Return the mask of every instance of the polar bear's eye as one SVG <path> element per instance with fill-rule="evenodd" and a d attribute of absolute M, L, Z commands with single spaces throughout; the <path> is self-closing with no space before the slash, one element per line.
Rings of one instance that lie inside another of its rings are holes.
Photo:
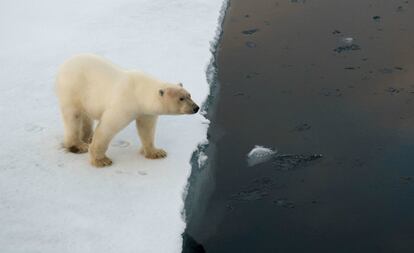
<path fill-rule="evenodd" d="M 184 99 L 184 97 L 182 97 L 178 100 L 183 101 Z"/>

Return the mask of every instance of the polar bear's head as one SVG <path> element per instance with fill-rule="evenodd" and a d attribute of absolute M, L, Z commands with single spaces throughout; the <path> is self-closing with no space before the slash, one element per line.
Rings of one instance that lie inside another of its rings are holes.
<path fill-rule="evenodd" d="M 162 107 L 162 111 L 166 114 L 176 115 L 177 114 L 193 114 L 198 113 L 199 107 L 191 98 L 190 93 L 183 88 L 181 83 L 177 85 L 172 85 L 165 88 L 159 90 L 159 94 Z"/>

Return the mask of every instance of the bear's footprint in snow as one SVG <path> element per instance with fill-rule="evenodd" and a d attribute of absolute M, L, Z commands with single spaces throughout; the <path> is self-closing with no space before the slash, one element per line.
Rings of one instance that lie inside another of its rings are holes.
<path fill-rule="evenodd" d="M 126 148 L 126 147 L 130 146 L 130 143 L 126 141 L 120 140 L 116 140 L 118 141 L 114 141 L 111 146 L 116 147 L 122 148 Z"/>
<path fill-rule="evenodd" d="M 45 128 L 34 124 L 26 124 L 24 127 L 25 131 L 27 132 L 36 133 L 41 131 Z"/>

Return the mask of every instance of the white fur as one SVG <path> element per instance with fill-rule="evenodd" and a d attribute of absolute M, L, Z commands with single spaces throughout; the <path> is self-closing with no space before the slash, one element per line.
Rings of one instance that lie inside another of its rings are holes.
<path fill-rule="evenodd" d="M 143 153 L 149 158 L 160 158 L 166 155 L 165 151 L 154 148 L 153 141 L 157 116 L 163 114 L 179 114 L 188 113 L 191 106 L 196 107 L 185 90 L 178 85 L 163 82 L 139 71 L 122 69 L 103 58 L 92 54 L 83 54 L 72 57 L 60 67 L 57 78 L 57 90 L 65 128 L 65 134 L 64 147 L 81 153 L 88 151 L 87 138 L 93 132 L 90 128 L 91 120 L 98 120 L 99 123 L 93 135 L 93 139 L 90 147 L 91 161 L 95 166 L 103 166 L 110 165 L 112 161 L 104 155 L 113 136 L 132 121 L 136 119 L 138 131 L 143 145 Z M 177 96 L 183 96 L 188 95 L 188 100 L 180 104 Z M 160 90 L 164 91 L 165 95 L 160 95 Z"/>

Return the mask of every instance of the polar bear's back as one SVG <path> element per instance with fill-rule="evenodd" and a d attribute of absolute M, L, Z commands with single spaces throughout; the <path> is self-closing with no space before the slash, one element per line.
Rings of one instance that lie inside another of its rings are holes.
<path fill-rule="evenodd" d="M 91 114 L 100 115 L 101 111 L 104 110 L 108 100 L 111 100 L 115 86 L 119 84 L 126 76 L 126 72 L 104 58 L 93 54 L 81 54 L 73 57 L 64 62 L 59 69 L 56 85 L 57 94 L 62 105 L 62 106 L 75 104 L 87 108 L 92 109 Z M 87 103 L 91 105 L 86 105 Z"/>
<path fill-rule="evenodd" d="M 58 78 L 58 85 L 75 85 L 80 82 L 84 85 L 87 84 L 92 84 L 99 85 L 107 83 L 114 83 L 118 79 L 122 78 L 124 71 L 120 68 L 114 64 L 102 57 L 96 55 L 90 54 L 80 54 L 72 57 L 63 63 L 59 69 Z M 68 84 L 64 83 L 68 80 Z"/>

